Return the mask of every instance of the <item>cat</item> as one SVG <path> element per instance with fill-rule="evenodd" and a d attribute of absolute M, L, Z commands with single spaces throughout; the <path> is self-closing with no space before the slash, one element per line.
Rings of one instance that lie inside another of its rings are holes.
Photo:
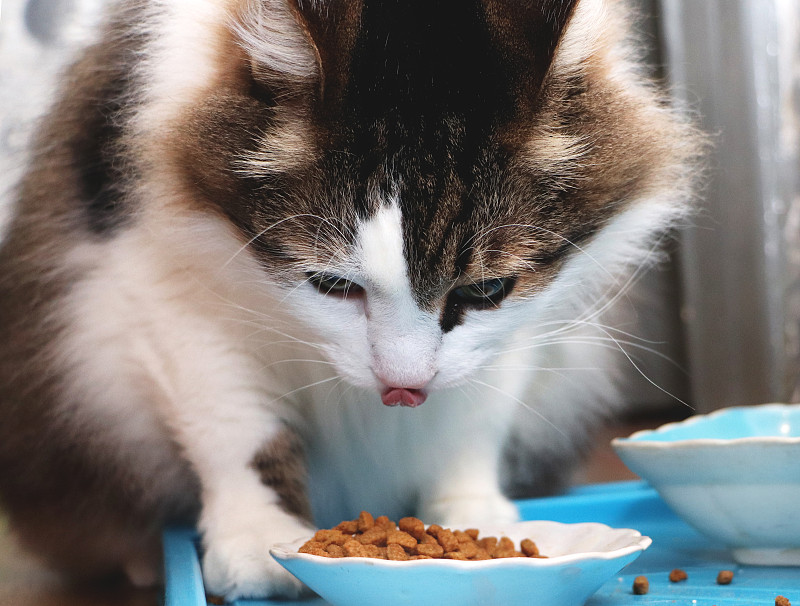
<path fill-rule="evenodd" d="M 611 378 L 601 372 L 560 377 L 554 369 L 572 365 L 602 369 L 604 350 L 582 346 L 581 336 L 655 252 L 662 237 L 690 211 L 700 139 L 691 124 L 643 75 L 629 33 L 629 10 L 614 0 L 127 0 L 114 4 L 96 38 L 66 72 L 56 101 L 42 122 L 0 252 L 0 494 L 20 542 L 54 566 L 82 576 L 123 570 L 137 584 L 158 582 L 160 531 L 168 522 L 196 522 L 201 538 L 206 589 L 224 597 L 298 595 L 302 586 L 269 557 L 270 545 L 305 537 L 313 526 L 356 516 L 361 509 L 391 516 L 413 514 L 446 524 L 517 519 L 517 511 L 505 491 L 511 466 L 527 464 L 525 482 L 544 492 L 565 477 L 587 432 L 611 411 Z"/>

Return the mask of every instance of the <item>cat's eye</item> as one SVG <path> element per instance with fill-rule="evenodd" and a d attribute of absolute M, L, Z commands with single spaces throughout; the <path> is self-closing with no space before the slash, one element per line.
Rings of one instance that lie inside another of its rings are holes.
<path fill-rule="evenodd" d="M 514 278 L 496 278 L 468 284 L 455 288 L 452 292 L 452 296 L 464 303 L 480 306 L 491 305 L 496 305 L 510 292 L 514 282 Z"/>
<path fill-rule="evenodd" d="M 340 276 L 323 273 L 308 273 L 308 281 L 322 294 L 343 297 L 351 296 L 363 292 L 363 288 L 354 282 Z"/>

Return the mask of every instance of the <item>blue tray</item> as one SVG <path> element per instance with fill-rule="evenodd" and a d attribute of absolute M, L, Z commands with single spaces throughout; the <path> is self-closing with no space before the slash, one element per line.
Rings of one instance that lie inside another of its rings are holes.
<path fill-rule="evenodd" d="M 800 605 L 800 567 L 758 567 L 737 565 L 723 547 L 705 538 L 677 518 L 653 489 L 642 482 L 624 482 L 579 487 L 565 496 L 519 501 L 518 505 L 523 519 L 547 519 L 565 522 L 601 522 L 611 526 L 635 528 L 653 539 L 652 546 L 617 576 L 610 580 L 587 602 L 585 606 L 660 606 L 774 606 L 776 595 L 782 595 Z M 207 606 L 200 570 L 196 534 L 191 529 L 169 529 L 164 535 L 166 579 L 164 606 Z M 238 600 L 234 606 L 272 606 L 298 604 L 305 606 L 326 606 L 327 602 L 316 597 L 300 601 L 258 600 Z M 634 577 L 646 574 L 650 583 L 650 592 L 644 596 L 633 595 L 631 588 Z M 723 569 L 732 570 L 735 576 L 731 585 L 723 586 L 716 584 L 717 573 Z M 678 583 L 668 582 L 668 573 L 676 567 L 688 572 L 688 580 Z"/>

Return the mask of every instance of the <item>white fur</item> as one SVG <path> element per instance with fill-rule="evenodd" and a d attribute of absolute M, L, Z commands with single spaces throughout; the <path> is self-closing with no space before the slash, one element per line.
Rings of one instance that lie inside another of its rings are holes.
<path fill-rule="evenodd" d="M 580 0 L 577 4 L 557 49 L 554 59 L 554 69 L 559 70 L 575 68 L 595 53 L 605 32 L 605 24 L 608 18 L 608 0 Z"/>
<path fill-rule="evenodd" d="M 136 122 L 139 132 L 157 140 L 171 124 L 196 99 L 198 94 L 214 82 L 218 75 L 219 64 L 218 55 L 222 29 L 229 21 L 229 3 L 225 0 L 156 0 L 149 5 L 150 14 L 139 26 L 145 34 L 152 34 L 152 41 L 148 48 L 148 54 L 141 59 L 139 78 L 148 85 L 142 92 L 143 100 Z"/>
<path fill-rule="evenodd" d="M 269 133 L 261 137 L 258 149 L 245 155 L 237 168 L 245 175 L 263 177 L 295 169 L 314 158 L 314 141 L 306 125 L 294 120 L 285 120 L 272 127 Z"/>
<path fill-rule="evenodd" d="M 395 199 L 391 204 L 380 207 L 376 214 L 366 222 L 362 223 L 358 230 L 358 255 L 366 277 L 374 287 L 387 293 L 399 294 L 404 292 L 410 296 L 410 283 L 408 277 L 404 250 L 401 213 L 398 203 Z"/>
<path fill-rule="evenodd" d="M 311 42 L 306 36 L 290 11 L 288 2 L 284 0 L 250 0 L 237 23 L 236 29 L 242 45 L 256 64 L 275 72 L 282 76 L 309 82 L 318 72 L 317 57 Z"/>

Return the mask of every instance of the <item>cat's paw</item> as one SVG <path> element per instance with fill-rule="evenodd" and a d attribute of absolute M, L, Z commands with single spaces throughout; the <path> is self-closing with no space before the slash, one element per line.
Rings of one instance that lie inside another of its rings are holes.
<path fill-rule="evenodd" d="M 423 504 L 420 513 L 422 519 L 436 522 L 449 527 L 463 527 L 485 523 L 510 523 L 519 521 L 519 512 L 516 506 L 508 499 L 500 494 L 490 494 L 486 495 L 471 495 L 443 498 Z"/>
<path fill-rule="evenodd" d="M 265 598 L 269 597 L 296 598 L 307 590 L 297 579 L 277 563 L 268 552 L 275 544 L 292 542 L 310 534 L 311 530 L 300 522 L 276 524 L 271 520 L 266 524 L 231 533 L 205 533 L 205 553 L 203 559 L 203 577 L 207 591 L 212 594 L 223 596 L 229 601 L 239 598 Z"/>

